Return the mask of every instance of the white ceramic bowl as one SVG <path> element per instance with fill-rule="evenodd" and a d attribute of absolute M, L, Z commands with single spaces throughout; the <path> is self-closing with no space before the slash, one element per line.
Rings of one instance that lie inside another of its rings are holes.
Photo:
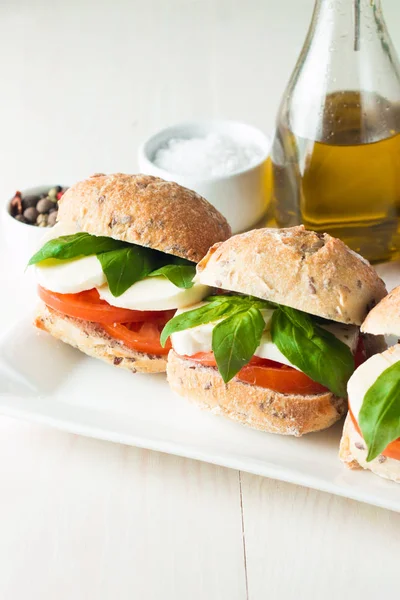
<path fill-rule="evenodd" d="M 3 237 L 3 241 L 7 255 L 8 262 L 13 264 L 17 270 L 23 273 L 30 258 L 37 250 L 40 246 L 41 240 L 49 229 L 23 223 L 15 219 L 10 212 L 10 204 L 12 199 L 8 199 L 1 208 L 1 225 Z M 45 193 L 52 187 L 56 185 L 47 185 L 45 186 L 39 186 L 21 190 L 22 195 L 29 194 L 38 194 Z"/>
<path fill-rule="evenodd" d="M 228 220 L 234 233 L 249 229 L 259 221 L 267 210 L 269 199 L 269 163 L 270 139 L 259 130 L 252 126 L 238 122 L 219 120 L 185 122 L 162 130 L 148 139 L 139 149 L 138 156 L 139 165 L 141 172 L 160 177 L 166 180 L 173 181 L 197 192 L 217 208 Z M 153 161 L 157 150 L 164 145 L 172 138 L 183 138 L 204 137 L 211 133 L 226 136 L 240 143 L 256 145 L 262 150 L 262 158 L 252 166 L 225 176 L 217 176 L 206 178 L 172 173 L 156 166 Z"/>

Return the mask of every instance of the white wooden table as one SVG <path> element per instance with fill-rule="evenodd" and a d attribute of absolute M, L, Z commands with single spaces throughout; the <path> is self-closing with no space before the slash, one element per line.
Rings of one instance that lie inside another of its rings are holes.
<path fill-rule="evenodd" d="M 0 600 L 182 600 L 335 599 L 339 597 L 364 600 L 392 595 L 397 590 L 400 515 L 315 491 L 185 459 L 89 439 L 6 418 L 0 418 Z M 300 48 L 310 16 L 313 0 L 130 0 L 121 1 L 6 0 L 0 3 L 0 34 L 2 98 L 0 116 L 0 192 L 4 199 L 16 189 L 47 182 L 69 183 L 96 171 L 136 171 L 136 144 L 156 128 L 192 116 L 224 116 L 248 121 L 270 130 L 280 94 Z M 10 322 L 29 300 L 4 278 L 0 286 L 1 327 Z M 395 23 L 400 11 L 394 0 L 384 2 L 388 23 Z"/>

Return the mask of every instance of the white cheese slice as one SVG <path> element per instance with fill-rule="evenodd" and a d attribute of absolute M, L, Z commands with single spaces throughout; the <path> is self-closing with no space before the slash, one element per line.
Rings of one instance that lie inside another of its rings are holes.
<path fill-rule="evenodd" d="M 255 356 L 266 359 L 272 360 L 292 367 L 298 370 L 300 369 L 291 363 L 281 352 L 278 348 L 272 341 L 271 335 L 270 331 L 264 331 L 261 340 L 260 344 L 255 352 Z"/>
<path fill-rule="evenodd" d="M 212 331 L 218 322 L 213 322 L 171 334 L 171 342 L 174 349 L 178 354 L 186 356 L 191 356 L 200 352 L 210 352 L 212 349 Z M 278 348 L 272 341 L 269 328 L 273 310 L 261 310 L 267 327 L 263 333 L 260 344 L 255 352 L 255 356 L 262 358 L 266 358 L 297 368 L 282 354 Z M 188 311 L 202 305 L 200 304 L 195 307 L 191 306 Z M 177 311 L 178 314 L 185 311 Z"/>
<path fill-rule="evenodd" d="M 62 294 L 76 293 L 91 289 L 95 287 L 102 286 L 106 281 L 101 265 L 96 256 L 85 257 L 67 260 L 49 259 L 40 263 L 35 266 L 36 279 L 40 285 L 48 290 Z"/>
<path fill-rule="evenodd" d="M 171 334 L 171 342 L 174 349 L 179 355 L 191 356 L 200 352 L 210 352 L 212 349 L 212 331 L 218 322 L 213 322 Z M 255 352 L 255 356 L 271 360 L 299 369 L 288 360 L 280 351 L 276 345 L 272 342 L 270 330 L 270 324 L 274 310 L 265 309 L 260 312 L 262 312 L 266 327 L 263 333 L 260 344 Z M 329 331 L 348 346 L 354 352 L 357 346 L 359 331 L 358 327 L 337 323 L 324 326 L 325 329 Z M 199 303 L 198 305 L 189 307 L 183 310 L 177 312 L 177 314 L 200 307 L 206 303 Z"/>
<path fill-rule="evenodd" d="M 113 306 L 135 310 L 167 310 L 181 308 L 198 302 L 210 293 L 210 288 L 201 284 L 195 284 L 191 289 L 184 289 L 176 286 L 163 276 L 158 277 L 146 278 L 132 285 L 125 293 L 118 297 L 114 297 L 111 293 L 99 261 L 95 255 L 68 260 L 49 259 L 34 266 L 39 285 L 51 291 L 63 294 L 72 293 L 77 293 L 94 288 L 98 289 L 101 298 Z M 45 233 L 38 249 L 50 240 L 63 235 L 68 235 L 77 232 L 59 223 Z"/>
<path fill-rule="evenodd" d="M 43 247 L 47 242 L 51 240 L 62 236 L 71 235 L 78 233 L 75 227 L 71 225 L 66 226 L 64 223 L 58 222 L 52 227 L 46 228 L 43 236 L 40 241 L 39 249 Z"/>
<path fill-rule="evenodd" d="M 34 266 L 36 278 L 39 284 L 43 287 L 51 291 L 62 294 L 73 293 L 78 293 L 104 284 L 106 279 L 102 271 L 101 266 L 96 256 L 89 256 L 66 260 L 49 259 Z M 39 245 L 38 250 L 42 248 L 47 242 L 58 237 L 77 233 L 76 229 L 71 226 L 66 227 L 63 223 L 58 223 L 53 227 L 47 229 Z"/>
<path fill-rule="evenodd" d="M 173 348 L 179 355 L 186 356 L 191 356 L 200 352 L 207 352 L 211 351 L 212 343 L 212 333 L 216 323 L 209 323 L 182 331 L 171 334 L 171 343 Z"/>
<path fill-rule="evenodd" d="M 210 293 L 210 288 L 201 284 L 195 284 L 192 288 L 186 289 L 180 288 L 176 286 L 165 277 L 161 276 L 157 277 L 149 277 L 135 283 L 119 297 L 114 297 L 111 293 L 108 284 L 98 288 L 99 296 L 113 306 L 134 310 L 152 310 L 156 311 L 167 310 L 185 307 L 198 302 Z"/>
<path fill-rule="evenodd" d="M 358 326 L 352 325 L 348 325 L 337 322 L 324 325 L 321 325 L 322 328 L 328 331 L 334 335 L 338 339 L 349 347 L 353 354 L 355 353 L 357 348 L 359 336 L 360 331 Z"/>
<path fill-rule="evenodd" d="M 400 360 L 400 344 L 397 344 L 384 352 L 373 356 L 359 366 L 349 380 L 347 389 L 348 389 L 349 404 L 354 417 L 358 421 L 359 413 L 366 393 L 383 371 Z"/>

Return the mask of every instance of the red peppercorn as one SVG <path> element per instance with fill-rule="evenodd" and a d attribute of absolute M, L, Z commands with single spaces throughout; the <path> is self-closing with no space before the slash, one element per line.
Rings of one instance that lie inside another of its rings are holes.
<path fill-rule="evenodd" d="M 59 200 L 61 200 L 59 199 L 63 196 L 64 192 L 65 191 L 62 191 L 58 192 L 56 196 L 58 201 Z"/>
<path fill-rule="evenodd" d="M 16 191 L 16 192 L 10 204 L 11 209 L 11 213 L 13 216 L 20 215 L 21 215 L 23 211 L 22 204 L 22 195 L 20 191 Z"/>

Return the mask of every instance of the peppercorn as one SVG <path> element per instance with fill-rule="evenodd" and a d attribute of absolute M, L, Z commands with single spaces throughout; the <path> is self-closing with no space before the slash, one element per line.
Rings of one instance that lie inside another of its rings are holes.
<path fill-rule="evenodd" d="M 44 214 L 44 213 L 48 213 L 50 209 L 54 206 L 54 202 L 47 197 L 42 199 L 37 203 L 37 209 L 39 213 Z"/>
<path fill-rule="evenodd" d="M 35 194 L 36 195 L 27 195 L 22 197 L 22 206 L 23 210 L 25 210 L 32 207 L 36 207 L 37 204 L 40 198 L 39 196 Z"/>
<path fill-rule="evenodd" d="M 22 207 L 21 192 L 17 191 L 11 201 L 10 206 L 12 216 L 19 215 L 21 215 L 23 211 Z"/>
<path fill-rule="evenodd" d="M 48 215 L 46 214 L 39 214 L 37 218 L 36 223 L 39 227 L 46 227 L 48 222 Z"/>
<path fill-rule="evenodd" d="M 50 213 L 48 217 L 47 226 L 49 226 L 51 227 L 55 225 L 57 217 L 58 211 L 55 210 Z"/>
<path fill-rule="evenodd" d="M 36 222 L 39 213 L 38 212 L 37 208 L 33 206 L 30 207 L 25 209 L 23 215 L 28 222 L 32 223 L 32 224 Z"/>

